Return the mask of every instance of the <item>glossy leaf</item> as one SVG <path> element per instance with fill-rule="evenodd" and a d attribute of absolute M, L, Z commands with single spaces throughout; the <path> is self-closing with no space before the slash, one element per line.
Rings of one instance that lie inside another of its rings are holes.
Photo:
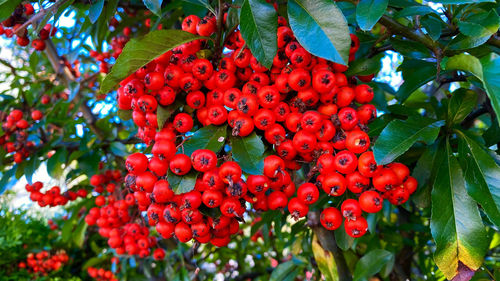
<path fill-rule="evenodd" d="M 397 92 L 397 99 L 402 102 L 406 100 L 410 95 L 412 93 L 422 86 L 435 78 L 437 72 L 435 63 L 419 60 L 405 59 L 402 64 L 399 68 L 402 72 L 404 83 L 400 87 Z"/>
<path fill-rule="evenodd" d="M 318 239 L 316 235 L 314 235 L 312 241 L 312 247 L 314 258 L 317 264 L 320 271 L 324 277 L 325 281 L 335 281 L 339 280 L 338 272 L 337 271 L 337 267 L 333 255 L 330 251 L 325 250 L 319 243 Z"/>
<path fill-rule="evenodd" d="M 379 165 L 384 165 L 390 163 L 409 149 L 415 142 L 420 141 L 430 144 L 434 142 L 438 135 L 440 127 L 444 125 L 444 121 L 439 121 L 432 119 L 420 117 L 420 118 L 412 117 L 404 121 L 402 120 L 393 120 L 388 125 L 381 133 L 374 145 L 373 148 L 375 159 Z"/>
<path fill-rule="evenodd" d="M 126 44 L 111 71 L 102 82 L 100 90 L 104 93 L 107 93 L 113 89 L 118 83 L 141 67 L 145 65 L 157 57 L 174 48 L 185 43 L 202 38 L 188 32 L 177 30 L 157 30 L 149 33 L 143 37 L 138 39 L 132 39 Z"/>
<path fill-rule="evenodd" d="M 497 116 L 497 119 L 500 123 L 500 57 L 488 56 L 482 59 L 483 71 L 483 83 L 489 98 L 490 98 L 491 104 Z"/>
<path fill-rule="evenodd" d="M 439 167 L 438 174 L 432 192 L 432 197 L 431 232 L 436 244 L 436 249 L 434 255 L 434 259 L 438 267 L 444 274 L 446 278 L 451 280 L 458 272 L 459 263 L 462 263 L 473 270 L 477 270 L 481 265 L 488 246 L 488 238 L 478 210 L 477 205 L 467 193 L 465 183 L 460 165 L 455 157 L 448 141 L 446 143 L 446 154 L 445 161 Z"/>
<path fill-rule="evenodd" d="M 195 150 L 200 149 L 208 149 L 213 151 L 216 153 L 220 151 L 224 144 L 226 139 L 227 133 L 227 125 L 223 126 L 214 126 L 210 125 L 202 128 L 193 133 L 189 139 L 185 142 L 183 146 L 184 150 L 184 154 L 190 156 Z"/>
<path fill-rule="evenodd" d="M 354 61 L 350 64 L 348 70 L 344 73 L 348 76 L 359 75 L 365 75 L 376 74 L 380 70 L 382 66 L 381 64 L 381 60 L 384 55 L 385 54 L 380 54 L 371 58 L 364 58 L 358 59 Z"/>
<path fill-rule="evenodd" d="M 461 88 L 452 93 L 452 97 L 449 101 L 448 106 L 447 121 L 449 125 L 457 124 L 464 120 L 466 117 L 476 106 L 478 97 L 475 91 L 469 90 Z"/>
<path fill-rule="evenodd" d="M 356 264 L 354 272 L 354 276 L 353 280 L 355 281 L 368 279 L 370 277 L 381 271 L 384 265 L 388 263 L 393 257 L 393 253 L 382 249 L 376 249 L 369 252 L 362 257 Z"/>
<path fill-rule="evenodd" d="M 343 222 L 342 224 L 339 228 L 334 231 L 335 239 L 338 247 L 344 251 L 347 251 L 353 245 L 354 241 L 355 238 L 352 237 L 347 234 L 344 227 L 344 226 Z"/>
<path fill-rule="evenodd" d="M 263 164 L 263 156 L 265 151 L 265 147 L 262 141 L 258 135 L 254 132 L 246 137 L 231 137 L 232 157 L 239 163 L 243 171 L 249 174 L 257 175 L 258 174 L 262 174 Z"/>
<path fill-rule="evenodd" d="M 172 190 L 175 194 L 180 194 L 188 192 L 194 189 L 194 187 L 196 183 L 197 174 L 194 170 L 185 175 L 181 176 L 176 175 L 169 170 L 168 172 L 167 179 Z"/>
<path fill-rule="evenodd" d="M 469 72 L 473 74 L 481 80 L 483 79 L 483 72 L 481 62 L 475 57 L 471 55 L 463 53 L 449 58 L 446 63 L 445 68 L 447 70 L 461 70 Z"/>
<path fill-rule="evenodd" d="M 291 260 L 280 264 L 275 268 L 271 274 L 269 281 L 279 281 L 283 280 L 295 270 L 296 265 L 293 260 Z"/>
<path fill-rule="evenodd" d="M 92 3 L 89 9 L 89 13 L 88 16 L 90 20 L 93 25 L 97 21 L 103 10 L 104 4 L 104 0 L 99 0 L 92 2 Z"/>
<path fill-rule="evenodd" d="M 445 156 L 445 151 L 443 141 L 438 140 L 435 144 L 427 147 L 418 160 L 415 167 L 412 172 L 412 176 L 418 181 L 418 187 L 416 193 L 411 196 L 412 199 L 419 208 L 425 208 L 430 206 L 431 202 L 431 189 L 437 176 L 437 171 L 444 160 Z"/>
<path fill-rule="evenodd" d="M 466 187 L 469 195 L 481 205 L 484 211 L 495 225 L 500 226 L 500 167 L 483 147 L 478 143 L 461 131 L 456 131 L 459 138 L 459 160 L 463 169 L 466 183 Z"/>
<path fill-rule="evenodd" d="M 500 20 L 498 15 L 495 10 L 491 10 L 487 13 L 477 13 L 465 19 L 458 22 L 458 26 L 461 33 L 467 36 L 474 37 L 483 37 L 490 36 L 496 32 L 497 32 L 500 26 Z"/>
<path fill-rule="evenodd" d="M 161 16 L 161 7 L 163 0 L 143 0 L 144 5 L 151 11 L 158 16 Z"/>
<path fill-rule="evenodd" d="M 63 168 L 62 165 L 66 163 L 67 155 L 67 150 L 65 149 L 60 149 L 56 151 L 54 155 L 53 155 L 48 159 L 46 167 L 47 167 L 47 171 L 49 175 L 55 178 L 57 178 L 61 177 L 63 172 Z"/>
<path fill-rule="evenodd" d="M 348 61 L 349 51 L 351 43 L 349 31 L 346 20 L 341 11 L 333 1 L 325 0 L 290 0 L 288 3 L 288 15 L 290 25 L 297 39 L 301 45 L 311 53 L 315 55 L 340 64 L 347 65 Z"/>
<path fill-rule="evenodd" d="M 410 16 L 421 15 L 421 16 L 433 13 L 436 13 L 436 11 L 430 7 L 429 6 L 421 5 L 416 5 L 418 6 L 413 6 L 407 7 L 397 12 L 394 16 L 394 18 L 406 17 Z"/>
<path fill-rule="evenodd" d="M 215 12 L 214 8 L 210 5 L 208 0 L 182 0 L 182 1 L 197 5 L 201 6 L 207 9 L 213 13 L 214 15 L 215 13 Z"/>
<path fill-rule="evenodd" d="M 356 19 L 359 26 L 362 30 L 366 31 L 370 31 L 373 27 L 383 15 L 388 5 L 388 0 L 360 0 L 357 6 L 356 11 Z"/>
<path fill-rule="evenodd" d="M 80 249 L 83 245 L 84 240 L 85 242 L 85 235 L 88 225 L 87 223 L 81 222 L 79 222 L 73 234 L 73 241 Z"/>
<path fill-rule="evenodd" d="M 277 46 L 277 15 L 276 11 L 272 5 L 264 0 L 245 0 L 242 5 L 239 18 L 240 26 L 240 31 L 243 38 L 253 54 L 261 64 L 268 68 L 272 67 L 273 60 L 276 55 L 278 47 Z"/>

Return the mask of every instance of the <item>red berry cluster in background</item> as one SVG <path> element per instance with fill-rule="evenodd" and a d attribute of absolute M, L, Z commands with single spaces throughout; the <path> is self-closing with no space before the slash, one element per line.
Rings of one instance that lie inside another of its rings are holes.
<path fill-rule="evenodd" d="M 27 46 L 30 42 L 27 29 L 22 25 L 27 22 L 29 17 L 33 16 L 34 12 L 33 6 L 29 3 L 19 4 L 10 17 L 3 21 L 0 25 L 0 35 L 4 35 L 5 37 L 10 38 L 17 34 L 17 41 L 16 41 L 19 46 Z M 46 24 L 38 33 L 38 37 L 31 42 L 32 47 L 37 51 L 41 51 L 45 50 L 46 46 L 45 42 L 50 36 L 54 36 L 57 30 L 57 29 L 50 24 Z"/>
<path fill-rule="evenodd" d="M 156 237 L 150 235 L 149 228 L 143 225 L 143 221 L 138 213 L 130 214 L 129 211 L 130 207 L 135 205 L 135 199 L 132 194 L 128 194 L 117 187 L 122 183 L 122 174 L 117 170 L 108 170 L 103 173 L 92 176 L 90 182 L 96 192 L 102 194 L 95 197 L 95 203 L 98 207 L 91 208 L 85 218 L 85 222 L 89 225 L 97 225 L 99 234 L 103 237 L 107 238 L 109 246 L 114 249 L 118 255 L 126 254 L 131 255 L 138 255 L 143 258 L 151 254 L 151 249 L 157 246 Z M 154 259 L 163 259 L 164 253 L 163 249 L 157 248 L 153 253 Z M 106 198 L 102 193 L 108 192 Z"/>
<path fill-rule="evenodd" d="M 248 202 L 256 211 L 281 210 L 287 208 L 295 219 L 305 216 L 320 196 L 320 188 L 329 196 L 337 197 L 348 195 L 341 205 L 341 211 L 334 207 L 324 208 L 320 220 L 322 225 L 329 230 L 339 228 L 343 220 L 347 235 L 361 237 L 367 231 L 367 224 L 361 213 L 373 213 L 381 210 L 384 198 L 394 205 L 405 203 L 418 184 L 403 164 L 377 165 L 371 151 L 367 125 L 376 118 L 376 108 L 371 104 L 374 94 L 370 86 L 361 83 L 354 77 L 347 77 L 344 73 L 347 67 L 316 57 L 304 49 L 296 40 L 285 19 L 280 16 L 277 37 L 279 49 L 270 70 L 261 65 L 246 46 L 238 29 L 226 41 L 224 58 L 214 62 L 198 57 L 199 51 L 208 47 L 203 40 L 192 41 L 167 52 L 122 81 L 118 90 L 118 107 L 123 110 L 132 110 L 133 121 L 139 127 L 138 137 L 152 147 L 152 158 L 138 152 L 127 157 L 126 166 L 129 173 L 125 180 L 141 211 L 147 210 L 149 222 L 166 239 L 174 235 L 182 242 L 187 242 L 194 238 L 197 242 L 224 246 L 228 244 L 231 235 L 237 233 Z M 239 164 L 226 155 L 219 155 L 207 149 L 199 149 L 188 155 L 181 153 L 188 134 L 197 124 L 218 126 L 228 124 L 234 136 L 244 137 L 256 131 L 274 148 L 275 154 L 264 158 L 263 175 L 244 175 Z M 191 15 L 184 19 L 181 29 L 208 37 L 215 31 L 215 24 L 212 17 L 201 18 Z M 167 174 L 182 177 L 193 170 L 199 174 L 192 191 L 176 194 L 171 190 Z M 176 100 L 183 103 L 182 112 L 175 114 L 163 124 L 158 124 L 157 107 L 172 105 Z M 306 164 L 311 164 L 307 182 L 296 188 L 290 172 L 299 169 Z M 355 35 L 351 35 L 350 61 L 359 47 L 359 41 Z M 205 210 L 215 208 L 221 212 L 220 216 L 209 215 Z"/>
<path fill-rule="evenodd" d="M 31 151 L 35 145 L 33 141 L 28 141 L 28 134 L 26 130 L 30 127 L 30 123 L 25 119 L 23 119 L 23 112 L 18 109 L 13 109 L 8 115 L 0 114 L 2 122 L 2 129 L 4 134 L 0 136 L 0 145 L 2 145 L 7 153 L 13 153 L 13 161 L 16 163 L 21 163 L 25 159 L 29 157 Z M 38 110 L 31 111 L 31 117 L 33 121 L 37 121 L 43 118 L 43 113 Z"/>
<path fill-rule="evenodd" d="M 112 271 L 101 268 L 89 267 L 87 270 L 88 275 L 98 281 L 118 281 L 118 278 L 114 275 Z"/>
<path fill-rule="evenodd" d="M 29 253 L 25 262 L 23 261 L 18 264 L 18 268 L 27 269 L 31 273 L 33 273 L 37 275 L 41 275 L 45 276 L 49 273 L 53 271 L 57 271 L 67 263 L 69 258 L 63 249 L 52 255 L 46 251 L 42 251 L 38 253 Z"/>
<path fill-rule="evenodd" d="M 50 206 L 48 207 L 62 206 L 66 205 L 69 201 L 73 201 L 80 197 L 85 198 L 87 195 L 87 190 L 81 189 L 75 192 L 70 190 L 61 193 L 61 188 L 58 186 L 54 186 L 44 192 L 40 191 L 43 187 L 43 182 L 36 182 L 32 184 L 26 184 L 25 188 L 30 194 L 30 201 L 37 202 L 40 207 Z"/>

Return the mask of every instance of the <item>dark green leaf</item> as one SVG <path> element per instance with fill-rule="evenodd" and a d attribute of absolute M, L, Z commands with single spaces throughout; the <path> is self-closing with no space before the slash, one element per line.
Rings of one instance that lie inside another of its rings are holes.
<path fill-rule="evenodd" d="M 335 239 L 337 243 L 337 246 L 344 251 L 347 251 L 352 246 L 354 242 L 354 238 L 348 235 L 347 234 L 344 227 L 344 224 L 342 223 L 341 227 L 340 227 L 334 231 Z"/>
<path fill-rule="evenodd" d="M 437 40 L 440 38 L 442 31 L 442 20 L 436 16 L 428 15 L 423 17 L 422 16 L 421 23 L 422 25 L 425 29 L 427 33 L 433 40 Z"/>
<path fill-rule="evenodd" d="M 39 168 L 40 164 L 40 161 L 36 154 L 32 155 L 24 168 L 24 173 L 26 177 L 27 182 L 30 184 L 32 184 L 32 177 L 35 171 Z"/>
<path fill-rule="evenodd" d="M 362 30 L 366 31 L 370 31 L 373 27 L 383 15 L 388 5 L 388 0 L 361 0 L 358 4 L 356 10 L 356 19 L 359 26 Z"/>
<path fill-rule="evenodd" d="M 407 7 L 397 12 L 394 16 L 394 18 L 406 17 L 410 16 L 421 15 L 421 16 L 426 15 L 432 13 L 436 13 L 436 11 L 430 7 L 428 6 L 423 5 L 419 5 L 417 6 L 413 6 Z"/>
<path fill-rule="evenodd" d="M 449 42 L 449 48 L 453 50 L 462 50 L 474 48 L 479 46 L 485 43 L 490 37 L 491 36 L 475 37 L 471 37 L 461 34 L 458 35 Z"/>
<path fill-rule="evenodd" d="M 105 78 L 101 84 L 101 93 L 107 93 L 113 89 L 120 81 L 127 77 L 138 69 L 164 53 L 178 46 L 191 41 L 202 38 L 185 31 L 177 30 L 157 30 L 151 32 L 139 39 L 133 39 L 128 42 L 121 53 L 111 71 Z"/>
<path fill-rule="evenodd" d="M 405 59 L 402 64 L 399 68 L 402 72 L 404 83 L 400 87 L 397 92 L 397 99 L 402 102 L 406 100 L 410 95 L 412 93 L 422 86 L 435 78 L 437 72 L 435 63 L 423 61 L 421 60 Z"/>
<path fill-rule="evenodd" d="M 168 106 L 164 107 L 165 106 L 158 105 L 157 110 L 157 115 L 158 129 L 162 129 L 165 123 L 177 109 L 179 109 L 182 105 L 183 104 L 178 101 L 177 101 L 172 104 Z"/>
<path fill-rule="evenodd" d="M 444 145 L 442 145 L 442 141 L 437 141 L 436 143 L 430 146 L 423 152 L 421 156 L 418 160 L 416 165 L 412 172 L 412 176 L 418 181 L 418 186 L 416 194 L 412 195 L 412 198 L 417 206 L 417 207 L 421 208 L 425 208 L 430 206 L 431 196 L 431 186 L 433 185 L 437 175 L 437 171 L 440 166 L 444 160 L 445 156 Z"/>
<path fill-rule="evenodd" d="M 348 70 L 344 73 L 348 76 L 360 75 L 364 75 L 377 74 L 381 67 L 381 60 L 384 55 L 383 53 L 380 54 L 371 58 L 361 58 L 356 60 L 351 63 L 350 64 Z"/>
<path fill-rule="evenodd" d="M 348 27 L 345 18 L 340 10 L 333 1 L 325 0 L 292 0 L 288 2 L 288 15 L 290 25 L 297 39 L 301 45 L 311 53 L 315 55 L 340 64 L 347 65 L 351 41 Z"/>
<path fill-rule="evenodd" d="M 483 83 L 489 98 L 490 98 L 491 104 L 496 114 L 498 120 L 500 123 L 500 57 L 487 56 L 481 60 L 483 67 Z"/>
<path fill-rule="evenodd" d="M 495 2 L 495 0 L 436 0 L 435 3 L 450 4 L 459 4 L 476 3 L 491 2 Z"/>
<path fill-rule="evenodd" d="M 430 51 L 423 45 L 417 42 L 408 40 L 404 40 L 395 38 L 391 38 L 390 41 L 394 50 L 400 53 L 405 57 L 416 59 L 420 59 L 432 57 Z M 405 62 L 408 63 L 406 58 Z"/>
<path fill-rule="evenodd" d="M 434 255 L 434 261 L 447 279 L 451 280 L 457 274 L 459 263 L 462 263 L 472 270 L 476 270 L 482 265 L 484 256 L 488 246 L 488 238 L 475 201 L 467 194 L 464 180 L 461 168 L 457 160 L 453 155 L 450 145 L 447 140 L 446 147 L 446 155 L 444 163 L 439 166 L 438 174 L 432 192 L 432 199 L 431 232 L 436 244 L 436 249 Z"/>
<path fill-rule="evenodd" d="M 450 126 L 457 124 L 463 121 L 468 114 L 474 109 L 477 103 L 478 98 L 476 92 L 468 89 L 460 88 L 452 93 L 452 96 L 448 104 L 448 108 L 447 121 Z"/>
<path fill-rule="evenodd" d="M 458 21 L 458 26 L 461 33 L 467 36 L 474 37 L 488 37 L 497 32 L 500 26 L 500 21 L 498 16 L 496 12 L 492 9 L 489 13 L 476 13 L 469 17 L 464 20 Z"/>
<path fill-rule="evenodd" d="M 262 141 L 258 135 L 254 132 L 246 137 L 231 137 L 232 154 L 233 158 L 239 163 L 243 171 L 249 174 L 255 175 L 262 174 L 263 164 L 263 155 L 265 151 L 265 147 Z"/>
<path fill-rule="evenodd" d="M 104 6 L 104 0 L 97 0 L 92 3 L 89 9 L 89 13 L 88 16 L 92 24 L 96 23 L 97 20 L 101 14 Z"/>
<path fill-rule="evenodd" d="M 158 16 L 161 16 L 161 7 L 163 0 L 143 0 L 144 5 L 151 11 Z"/>
<path fill-rule="evenodd" d="M 208 149 L 213 151 L 216 153 L 220 151 L 224 144 L 226 139 L 227 133 L 227 125 L 221 126 L 214 126 L 210 125 L 202 128 L 195 132 L 193 134 L 183 145 L 184 149 L 184 154 L 190 156 L 195 150 L 200 149 Z"/>
<path fill-rule="evenodd" d="M 393 258 L 393 253 L 382 249 L 376 249 L 369 252 L 362 257 L 356 264 L 354 272 L 354 281 L 365 280 L 379 272 L 383 267 L 386 264 Z"/>
<path fill-rule="evenodd" d="M 500 226 L 500 167 L 483 147 L 461 131 L 456 131 L 459 138 L 459 160 L 463 168 L 468 194 L 481 205 L 484 211 L 495 225 Z"/>
<path fill-rule="evenodd" d="M 67 150 L 63 148 L 62 149 L 58 149 L 55 153 L 55 154 L 50 157 L 47 162 L 47 171 L 49 175 L 55 178 L 58 178 L 62 176 L 63 169 L 63 165 L 66 164 L 67 154 Z"/>
<path fill-rule="evenodd" d="M 208 0 L 181 0 L 185 2 L 186 2 L 200 6 L 204 7 L 209 10 L 214 14 L 215 14 L 215 12 L 214 8 L 210 5 Z"/>
<path fill-rule="evenodd" d="M 241 34 L 246 43 L 254 55 L 261 64 L 268 68 L 272 67 L 273 60 L 277 52 L 277 15 L 276 11 L 272 5 L 264 0 L 245 0 L 241 8 L 239 21 Z"/>
<path fill-rule="evenodd" d="M 293 272 L 296 266 L 296 264 L 291 260 L 280 264 L 275 268 L 271 274 L 269 281 L 279 281 L 284 280 L 287 276 Z"/>
<path fill-rule="evenodd" d="M 15 174 L 17 169 L 17 165 L 14 165 L 12 168 L 8 169 L 2 173 L 0 181 L 0 194 L 1 194 L 9 187 L 9 183 L 11 179 Z"/>
<path fill-rule="evenodd" d="M 15 9 L 22 1 L 23 0 L 1 0 L 0 3 L 0 21 L 2 21 L 6 19 L 11 16 Z"/>
<path fill-rule="evenodd" d="M 444 121 L 440 120 L 439 121 L 422 117 L 418 118 L 412 117 L 404 121 L 402 120 L 394 120 L 390 122 L 386 128 L 382 131 L 373 148 L 373 150 L 376 162 L 380 165 L 384 165 L 390 163 L 409 149 L 415 142 L 420 141 L 430 144 L 434 142 L 438 135 L 440 127 L 444 125 Z"/>
<path fill-rule="evenodd" d="M 181 176 L 176 175 L 169 170 L 168 172 L 167 179 L 172 190 L 176 194 L 180 194 L 188 192 L 194 189 L 194 187 L 196 183 L 197 174 L 194 170 L 185 175 Z"/>

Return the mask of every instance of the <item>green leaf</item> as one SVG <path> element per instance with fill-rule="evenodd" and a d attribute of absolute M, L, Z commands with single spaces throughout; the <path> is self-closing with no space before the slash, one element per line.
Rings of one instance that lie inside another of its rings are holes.
<path fill-rule="evenodd" d="M 418 5 L 416 6 L 412 6 L 406 7 L 396 13 L 395 12 L 394 18 L 408 17 L 409 16 L 421 15 L 421 16 L 433 13 L 436 13 L 436 11 L 430 7 L 428 6 L 422 5 Z"/>
<path fill-rule="evenodd" d="M 23 0 L 1 0 L 0 3 L 0 21 L 2 21 L 6 19 L 11 16 L 15 9 L 22 1 Z"/>
<path fill-rule="evenodd" d="M 202 128 L 193 133 L 189 140 L 184 143 L 184 154 L 190 156 L 195 150 L 200 149 L 208 149 L 214 151 L 215 153 L 219 152 L 224 145 L 226 139 L 227 133 L 227 125 L 223 126 L 217 126 L 210 125 Z"/>
<path fill-rule="evenodd" d="M 160 105 L 158 105 L 157 110 L 157 117 L 158 127 L 161 131 L 165 123 L 171 116 L 174 112 L 182 106 L 182 103 L 178 100 L 172 104 L 165 107 Z"/>
<path fill-rule="evenodd" d="M 262 174 L 263 166 L 263 156 L 265 151 L 265 147 L 262 141 L 258 135 L 254 132 L 246 137 L 231 137 L 232 156 L 238 163 L 241 167 L 243 171 L 249 174 L 255 175 Z"/>
<path fill-rule="evenodd" d="M 446 155 L 444 163 L 439 166 L 438 174 L 432 192 L 432 197 L 431 232 L 436 244 L 436 249 L 434 255 L 434 261 L 447 279 L 451 280 L 458 272 L 459 263 L 462 263 L 469 268 L 476 271 L 482 264 L 488 245 L 488 238 L 475 201 L 467 195 L 463 174 L 457 160 L 453 155 L 449 142 L 447 140 L 446 145 Z"/>
<path fill-rule="evenodd" d="M 390 38 L 390 41 L 395 51 L 399 52 L 400 54 L 409 59 L 421 59 L 428 58 L 432 56 L 429 50 L 422 44 L 413 41 L 394 38 Z M 401 67 L 405 67 L 403 64 Z"/>
<path fill-rule="evenodd" d="M 354 276 L 353 280 L 355 281 L 362 280 L 366 280 L 370 277 L 381 271 L 384 265 L 388 263 L 393 257 L 393 253 L 382 249 L 376 249 L 369 252 L 362 257 L 356 264 L 354 272 Z"/>
<path fill-rule="evenodd" d="M 243 38 L 257 60 L 263 65 L 268 68 L 272 67 L 273 60 L 276 55 L 278 47 L 277 46 L 277 15 L 276 11 L 272 5 L 264 0 L 245 0 L 242 5 L 239 19 L 240 23 L 240 31 Z"/>
<path fill-rule="evenodd" d="M 453 92 L 448 104 L 447 123 L 451 126 L 458 123 L 462 122 L 465 118 L 476 106 L 478 97 L 475 91 L 469 90 L 464 88 L 460 88 Z"/>
<path fill-rule="evenodd" d="M 483 83 L 488 96 L 490 98 L 491 104 L 496 114 L 498 120 L 500 123 L 500 57 L 491 55 L 493 56 L 487 56 L 482 59 L 483 73 Z"/>
<path fill-rule="evenodd" d="M 449 42 L 449 49 L 456 50 L 462 50 L 474 48 L 479 46 L 485 43 L 490 37 L 491 36 L 476 37 L 472 37 L 466 36 L 462 34 L 459 34 Z"/>
<path fill-rule="evenodd" d="M 296 265 L 293 260 L 291 260 L 280 264 L 275 268 L 271 274 L 269 281 L 281 281 L 285 279 L 288 275 L 292 274 L 292 273 L 296 267 Z"/>
<path fill-rule="evenodd" d="M 348 76 L 361 75 L 368 75 L 378 73 L 378 72 L 381 68 L 381 60 L 384 55 L 383 53 L 380 54 L 371 58 L 362 58 L 354 60 L 349 66 L 348 70 L 344 73 Z"/>
<path fill-rule="evenodd" d="M 138 69 L 164 53 L 178 46 L 191 41 L 202 38 L 185 31 L 177 30 L 156 30 L 149 33 L 143 37 L 138 39 L 132 39 L 126 44 L 111 71 L 102 81 L 100 89 L 102 93 L 107 93 L 113 89 L 119 82 L 130 75 Z"/>
<path fill-rule="evenodd" d="M 80 223 L 79 223 L 75 230 L 73 234 L 73 240 L 76 245 L 80 248 L 83 246 L 83 242 L 85 241 L 85 234 L 88 226 L 86 223 L 82 222 Z"/>
<path fill-rule="evenodd" d="M 128 156 L 129 154 L 125 145 L 126 144 L 124 144 L 120 142 L 112 142 L 110 145 L 110 149 L 113 154 L 117 156 L 124 157 Z"/>
<path fill-rule="evenodd" d="M 500 226 L 500 167 L 489 154 L 484 147 L 462 132 L 456 131 L 459 138 L 459 159 L 464 172 L 467 190 L 469 195 L 481 205 L 484 211 L 489 218 L 495 225 Z"/>
<path fill-rule="evenodd" d="M 123 110 L 119 109 L 117 113 L 118 116 L 121 120 L 126 121 L 132 119 L 132 110 Z"/>
<path fill-rule="evenodd" d="M 495 10 L 493 9 L 488 13 L 476 13 L 469 17 L 464 20 L 458 21 L 458 26 L 461 33 L 467 36 L 474 37 L 488 37 L 497 32 L 500 26 L 500 20 Z"/>
<path fill-rule="evenodd" d="M 158 16 L 161 16 L 161 7 L 163 0 L 143 0 L 144 5 L 151 11 Z"/>
<path fill-rule="evenodd" d="M 373 27 L 383 15 L 388 5 L 388 0 L 360 0 L 357 6 L 356 11 L 356 19 L 359 26 L 362 30 L 366 31 L 370 31 Z"/>
<path fill-rule="evenodd" d="M 441 19 L 436 16 L 429 15 L 422 17 L 421 22 L 421 23 L 423 27 L 424 27 L 428 35 L 435 41 L 439 39 L 441 35 L 442 31 L 442 25 L 443 23 Z"/>
<path fill-rule="evenodd" d="M 404 82 L 400 87 L 397 92 L 396 96 L 398 100 L 402 102 L 406 100 L 411 94 L 425 84 L 431 81 L 435 78 L 437 72 L 435 63 L 419 60 L 409 59 L 405 59 L 398 69 L 402 71 L 402 74 Z"/>
<path fill-rule="evenodd" d="M 39 168 L 40 164 L 40 160 L 36 154 L 33 154 L 30 158 L 30 160 L 29 160 L 24 168 L 24 174 L 28 183 L 31 184 L 32 184 L 32 177 L 35 171 Z"/>
<path fill-rule="evenodd" d="M 415 195 L 411 196 L 418 208 L 426 208 L 430 206 L 431 196 L 431 189 L 437 176 L 437 171 L 440 166 L 444 160 L 445 155 L 443 142 L 438 140 L 437 142 L 432 145 L 427 147 L 418 160 L 416 165 L 412 172 L 412 176 L 418 181 L 418 187 Z"/>
<path fill-rule="evenodd" d="M 445 68 L 447 70 L 461 70 L 469 72 L 477 77 L 481 80 L 483 79 L 483 71 L 481 63 L 477 58 L 473 56 L 468 54 L 463 53 L 449 58 L 446 63 Z"/>
<path fill-rule="evenodd" d="M 17 170 L 17 165 L 14 165 L 12 168 L 8 169 L 2 173 L 0 181 L 0 194 L 2 194 L 8 186 L 11 179 L 15 174 Z"/>
<path fill-rule="evenodd" d="M 194 187 L 196 183 L 197 174 L 194 170 L 185 175 L 181 176 L 176 175 L 169 170 L 168 172 L 167 179 L 172 190 L 176 194 L 180 194 L 188 192 L 194 189 Z"/>
<path fill-rule="evenodd" d="M 408 150 L 415 142 L 420 141 L 430 144 L 434 142 L 438 135 L 440 127 L 444 125 L 444 121 L 421 117 L 411 117 L 406 120 L 393 120 L 388 125 L 381 133 L 379 137 L 376 141 L 373 147 L 374 156 L 376 161 L 380 165 L 384 165 L 391 162 Z"/>
<path fill-rule="evenodd" d="M 93 2 L 90 7 L 88 16 L 92 24 L 96 23 L 96 22 L 101 14 L 104 6 L 104 0 L 98 0 L 94 2 Z"/>
<path fill-rule="evenodd" d="M 214 8 L 210 5 L 208 0 L 181 0 L 185 2 L 186 2 L 200 6 L 201 6 L 209 10 L 214 14 L 215 14 L 215 12 Z"/>
<path fill-rule="evenodd" d="M 344 251 L 346 251 L 351 248 L 354 242 L 355 238 L 352 237 L 347 234 L 344 227 L 344 224 L 342 223 L 341 227 L 340 227 L 334 231 L 335 239 L 337 243 L 337 246 Z"/>
<path fill-rule="evenodd" d="M 320 271 L 324 277 L 325 281 L 338 281 L 339 279 L 337 268 L 333 255 L 330 251 L 325 250 L 319 243 L 316 235 L 314 235 L 312 241 L 312 247 L 314 258 L 317 264 Z"/>
<path fill-rule="evenodd" d="M 349 51 L 351 43 L 350 35 L 346 20 L 341 11 L 333 1 L 327 0 L 290 0 L 288 3 L 288 15 L 290 25 L 297 39 L 301 45 L 311 53 L 315 55 L 340 64 L 347 65 L 348 63 Z"/>
<path fill-rule="evenodd" d="M 66 162 L 67 156 L 67 150 L 64 148 L 60 149 L 58 149 L 55 154 L 50 157 L 47 161 L 47 171 L 50 176 L 55 178 L 59 178 L 62 176 L 63 170 L 63 166 Z"/>

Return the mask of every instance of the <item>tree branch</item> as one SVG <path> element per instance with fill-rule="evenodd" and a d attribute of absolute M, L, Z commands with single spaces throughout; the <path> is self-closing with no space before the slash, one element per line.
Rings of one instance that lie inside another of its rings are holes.
<path fill-rule="evenodd" d="M 61 77 L 64 84 L 69 88 L 71 82 L 77 81 L 73 75 L 68 67 L 61 63 L 61 59 L 52 41 L 49 38 L 46 42 L 46 47 L 45 52 L 50 62 L 57 74 Z M 80 103 L 80 110 L 87 123 L 87 125 L 96 135 L 100 140 L 104 139 L 104 135 L 102 131 L 96 126 L 97 118 L 92 112 L 90 108 L 86 103 L 83 96 L 78 91 L 74 98 L 75 103 Z"/>
<path fill-rule="evenodd" d="M 20 33 L 23 31 L 30 25 L 37 22 L 43 18 L 47 13 L 52 12 L 58 8 L 63 4 L 69 0 L 60 0 L 48 8 L 46 9 L 40 9 L 40 11 L 34 15 L 25 22 L 20 26 L 17 29 L 13 30 L 13 33 L 19 36 L 23 34 Z"/>

